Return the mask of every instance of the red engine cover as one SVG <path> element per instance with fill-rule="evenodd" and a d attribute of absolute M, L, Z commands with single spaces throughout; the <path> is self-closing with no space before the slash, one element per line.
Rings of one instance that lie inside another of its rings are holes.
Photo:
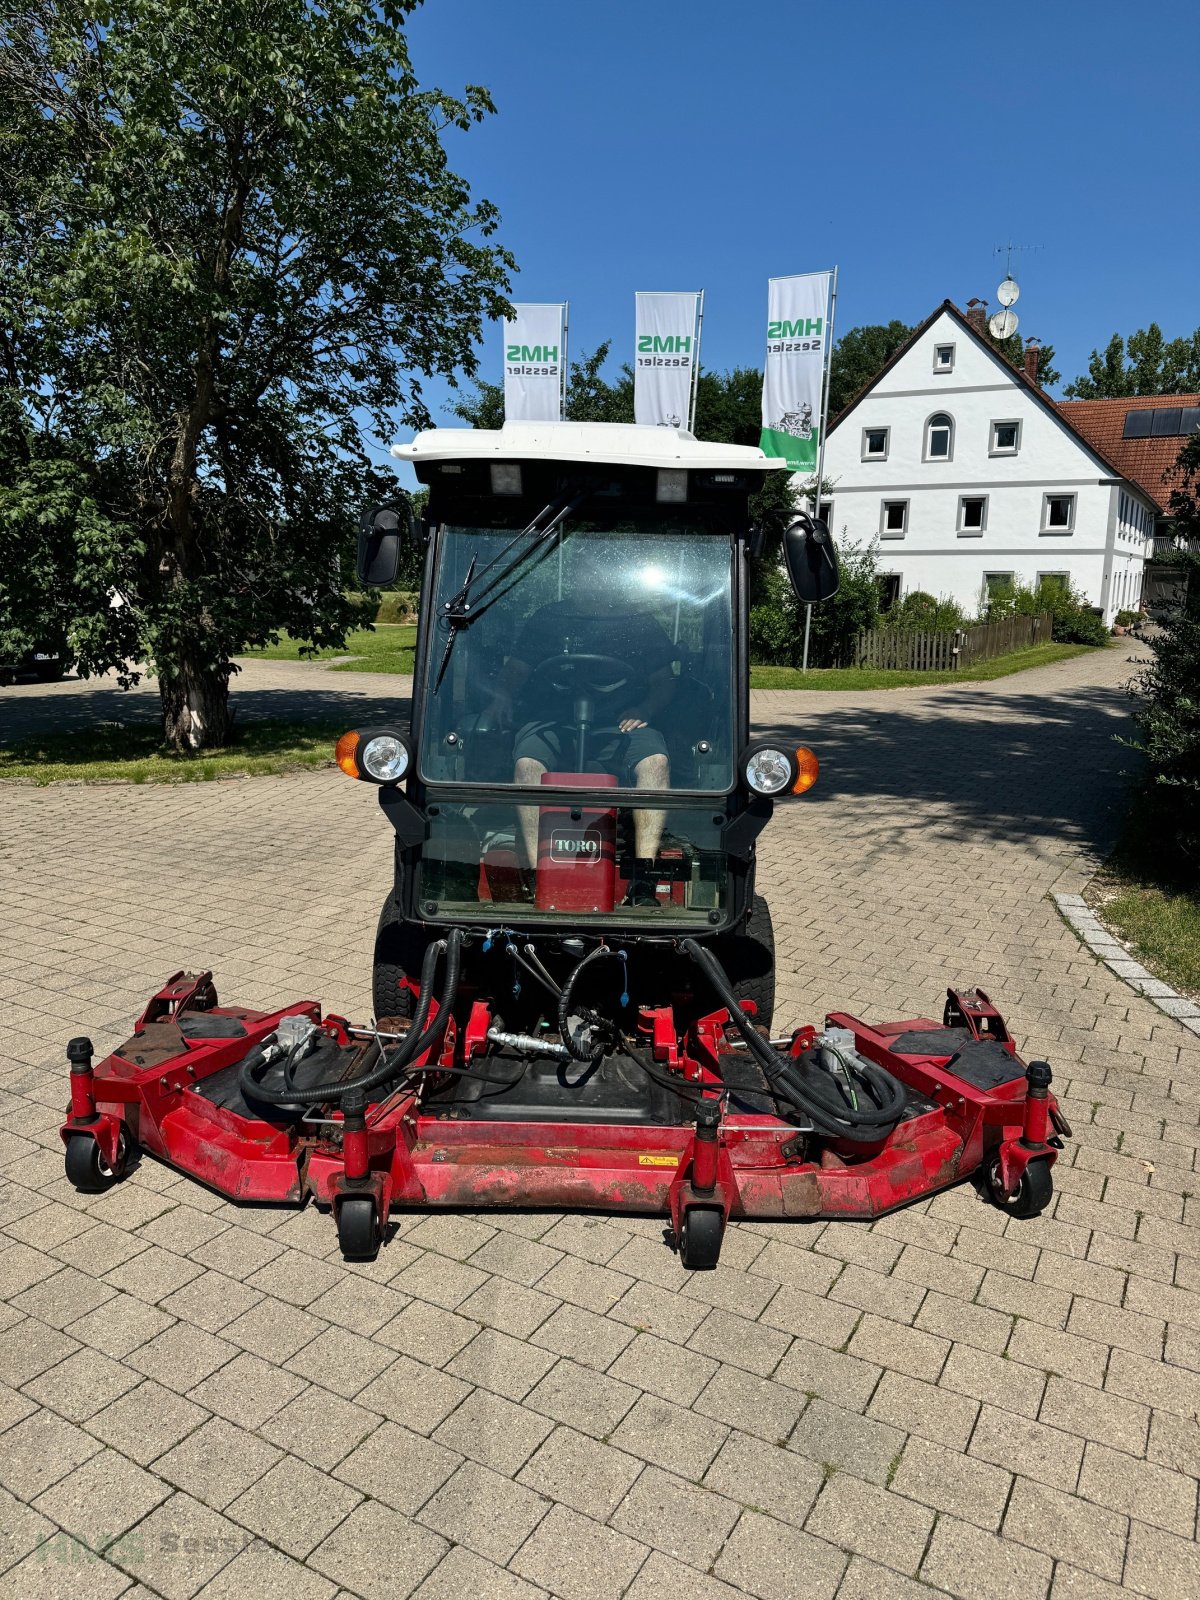
<path fill-rule="evenodd" d="M 539 810 L 539 824 L 536 905 L 539 910 L 608 913 L 614 909 L 616 884 L 616 813 L 614 809 L 572 808 L 568 802 L 542 806 Z M 542 785 L 585 787 L 618 787 L 617 777 L 607 774 L 546 773 L 541 778 Z M 581 810 L 577 819 L 572 812 Z"/>

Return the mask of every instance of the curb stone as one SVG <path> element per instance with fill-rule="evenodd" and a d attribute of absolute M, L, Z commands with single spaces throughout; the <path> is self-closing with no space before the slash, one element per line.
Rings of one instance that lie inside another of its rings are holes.
<path fill-rule="evenodd" d="M 1081 940 L 1108 969 L 1131 988 L 1200 1037 L 1200 1006 L 1182 996 L 1165 982 L 1156 978 L 1132 958 L 1126 948 L 1105 929 L 1081 895 L 1053 892 L 1052 897 L 1061 915 Z"/>

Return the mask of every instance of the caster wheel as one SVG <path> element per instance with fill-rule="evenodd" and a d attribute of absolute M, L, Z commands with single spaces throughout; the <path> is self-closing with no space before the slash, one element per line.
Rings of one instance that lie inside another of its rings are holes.
<path fill-rule="evenodd" d="M 110 1167 L 103 1157 L 99 1144 L 91 1135 L 79 1134 L 68 1138 L 65 1153 L 65 1168 L 67 1177 L 76 1190 L 83 1193 L 100 1193 L 111 1187 L 124 1176 L 128 1162 L 129 1142 L 123 1130 L 118 1139 L 116 1163 Z"/>
<path fill-rule="evenodd" d="M 987 1179 L 990 1196 L 994 1204 L 1005 1213 L 1020 1219 L 1030 1218 L 1040 1214 L 1049 1202 L 1053 1188 L 1050 1163 L 1042 1158 L 1031 1162 L 1022 1176 L 1016 1192 L 1010 1197 L 1005 1194 L 1000 1178 L 999 1160 L 994 1161 L 988 1170 Z"/>
<path fill-rule="evenodd" d="M 337 1227 L 339 1243 L 344 1259 L 348 1261 L 368 1261 L 376 1258 L 381 1242 L 381 1233 L 374 1200 L 368 1197 L 354 1197 L 342 1199 L 337 1211 Z"/>
<path fill-rule="evenodd" d="M 725 1223 L 721 1209 L 693 1206 L 684 1211 L 679 1241 L 679 1252 L 682 1265 L 689 1270 L 710 1270 L 718 1264 Z"/>

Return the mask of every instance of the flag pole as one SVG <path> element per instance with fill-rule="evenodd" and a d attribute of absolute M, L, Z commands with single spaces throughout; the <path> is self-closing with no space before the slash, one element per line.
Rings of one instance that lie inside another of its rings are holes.
<path fill-rule="evenodd" d="M 816 483 L 813 506 L 814 517 L 819 517 L 820 513 L 827 421 L 837 293 L 838 269 L 836 265 L 832 270 L 825 367 L 823 377 L 823 391 L 818 449 Z M 806 606 L 805 628 L 802 663 L 802 672 L 807 672 L 811 628 L 812 606 L 809 602 Z"/>
<path fill-rule="evenodd" d="M 567 348 L 569 321 L 569 302 L 562 302 L 562 346 L 560 372 L 560 420 L 566 420 L 567 380 L 568 367 Z"/>
<path fill-rule="evenodd" d="M 703 289 L 698 293 L 696 327 L 693 358 L 693 365 L 688 428 L 694 435 L 698 387 L 700 350 L 703 323 L 704 293 Z"/>

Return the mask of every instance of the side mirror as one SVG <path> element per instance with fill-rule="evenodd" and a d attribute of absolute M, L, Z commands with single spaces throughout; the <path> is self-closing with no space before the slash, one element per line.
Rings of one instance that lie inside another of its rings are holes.
<path fill-rule="evenodd" d="M 357 556 L 357 570 L 360 583 L 370 588 L 386 588 L 394 584 L 398 574 L 404 537 L 412 535 L 412 511 L 407 499 L 393 504 L 367 507 L 361 516 Z"/>
<path fill-rule="evenodd" d="M 832 597 L 838 590 L 840 579 L 836 550 L 828 527 L 824 520 L 801 514 L 785 529 L 783 541 L 784 554 L 791 583 L 796 596 L 802 603 L 814 604 Z"/>

